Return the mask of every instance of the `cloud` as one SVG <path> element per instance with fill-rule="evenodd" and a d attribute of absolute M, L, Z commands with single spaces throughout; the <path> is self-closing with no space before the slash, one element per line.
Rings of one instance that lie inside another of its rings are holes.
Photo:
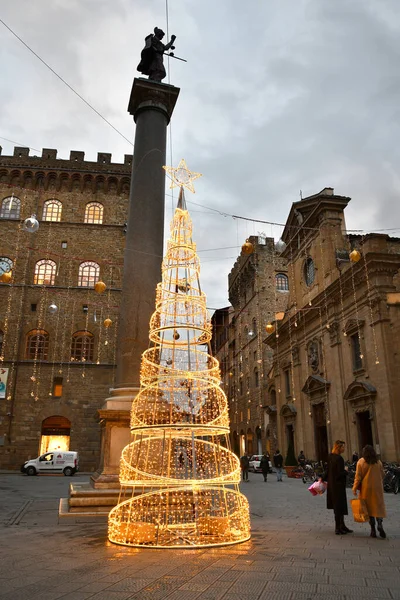
<path fill-rule="evenodd" d="M 336 0 L 332 3 L 315 0 L 264 2 L 177 0 L 169 3 L 169 33 L 177 34 L 176 54 L 189 62 L 170 61 L 170 79 L 181 91 L 170 128 L 174 165 L 184 156 L 190 168 L 205 175 L 196 184 L 197 195 L 186 199 L 227 212 L 284 223 L 292 202 L 298 200 L 300 189 L 305 197 L 331 185 L 337 193 L 353 197 L 346 214 L 348 228 L 370 230 L 400 226 L 399 180 L 400 80 L 398 73 L 400 54 L 400 19 L 397 0 Z M 25 0 L 3 0 L 3 18 L 39 54 L 127 137 L 133 140 L 133 123 L 126 111 L 132 81 L 145 37 L 157 25 L 166 31 L 165 4 L 159 0 L 77 0 L 30 3 Z M 60 156 L 68 156 L 70 149 L 85 150 L 87 158 L 94 158 L 98 151 L 113 152 L 113 160 L 121 161 L 132 148 L 83 104 L 3 27 L 0 31 L 1 94 L 0 135 L 37 147 L 58 147 Z M 279 234 L 279 228 L 236 221 L 192 204 L 195 238 L 200 249 L 240 247 L 246 236 L 262 231 Z M 227 304 L 227 276 L 234 263 L 235 250 L 203 252 L 202 285 L 212 306 Z M 166 219 L 171 217 L 171 198 L 166 196 Z M 1 142 L 5 153 L 12 153 L 11 145 Z"/>

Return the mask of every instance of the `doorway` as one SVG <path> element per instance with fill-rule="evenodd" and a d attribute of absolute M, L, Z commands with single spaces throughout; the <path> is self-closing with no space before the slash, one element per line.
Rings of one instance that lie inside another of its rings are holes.
<path fill-rule="evenodd" d="M 294 450 L 294 429 L 293 424 L 287 424 L 286 427 L 287 447 L 288 450 L 291 444 Z"/>
<path fill-rule="evenodd" d="M 64 451 L 68 451 L 70 447 L 70 438 L 71 422 L 66 418 L 62 416 L 52 416 L 43 420 L 41 430 L 41 437 L 39 453 L 41 455 L 47 452 L 57 450 Z"/>
<path fill-rule="evenodd" d="M 327 462 L 329 452 L 328 447 L 328 438 L 326 421 L 325 406 L 324 402 L 322 402 L 313 406 L 314 435 L 315 441 L 315 445 L 316 457 L 318 461 Z"/>
<path fill-rule="evenodd" d="M 357 413 L 358 430 L 360 446 L 361 450 L 365 445 L 373 445 L 373 439 L 370 410 L 367 410 L 362 412 Z"/>

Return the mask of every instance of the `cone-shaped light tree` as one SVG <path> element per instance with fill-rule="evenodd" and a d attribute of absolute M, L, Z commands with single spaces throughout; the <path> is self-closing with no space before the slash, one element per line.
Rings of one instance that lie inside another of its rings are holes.
<path fill-rule="evenodd" d="M 132 403 L 131 420 L 132 441 L 122 452 L 120 468 L 121 493 L 118 505 L 109 513 L 109 540 L 127 546 L 174 547 L 199 547 L 234 544 L 250 538 L 249 506 L 247 500 L 239 491 L 240 471 L 239 460 L 230 449 L 227 399 L 220 385 L 219 362 L 210 355 L 211 326 L 206 307 L 206 296 L 201 290 L 199 278 L 200 264 L 192 238 L 192 223 L 185 203 L 183 185 L 191 184 L 190 172 L 180 162 L 175 179 L 180 185 L 179 201 L 171 225 L 171 233 L 162 267 L 162 282 L 157 286 L 156 307 L 150 322 L 150 346 L 142 355 L 140 390 Z"/>

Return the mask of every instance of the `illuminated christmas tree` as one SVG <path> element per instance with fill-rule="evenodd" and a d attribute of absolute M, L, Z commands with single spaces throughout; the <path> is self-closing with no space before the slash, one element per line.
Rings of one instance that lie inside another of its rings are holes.
<path fill-rule="evenodd" d="M 171 233 L 162 267 L 162 282 L 157 286 L 155 311 L 150 321 L 150 347 L 142 355 L 140 390 L 133 402 L 131 413 L 132 442 L 122 451 L 120 470 L 121 492 L 118 505 L 109 513 L 109 540 L 115 543 L 131 546 L 174 547 L 191 547 L 233 544 L 250 538 L 249 506 L 246 498 L 239 492 L 240 470 L 239 460 L 230 449 L 227 399 L 220 385 L 219 362 L 210 355 L 211 326 L 206 307 L 206 297 L 199 284 L 200 264 L 192 238 L 192 223 L 186 207 L 183 187 L 193 190 L 192 181 L 199 175 L 189 171 L 182 160 L 177 169 L 166 168 L 172 178 L 172 186 L 180 186 L 179 201 L 171 225 Z"/>

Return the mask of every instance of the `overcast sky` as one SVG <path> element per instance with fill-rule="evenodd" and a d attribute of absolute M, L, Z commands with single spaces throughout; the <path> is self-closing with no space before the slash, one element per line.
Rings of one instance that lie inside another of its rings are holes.
<path fill-rule="evenodd" d="M 189 62 L 172 61 L 169 74 L 171 83 L 182 89 L 172 120 L 172 159 L 168 148 L 168 164 L 177 164 L 183 156 L 192 170 L 204 173 L 196 183 L 196 194 L 186 199 L 204 206 L 252 218 L 284 223 L 292 202 L 321 190 L 330 185 L 336 193 L 353 197 L 346 214 L 348 229 L 399 228 L 391 234 L 400 236 L 400 19 L 399 0 L 169 0 L 169 33 L 177 36 L 175 53 Z M 165 0 L 1 0 L 0 18 L 128 138 L 134 140 L 134 124 L 126 110 L 132 83 L 145 37 L 157 26 L 167 30 Z M 123 154 L 132 152 L 131 146 L 88 108 L 44 66 L 0 23 L 0 135 L 39 150 L 43 147 L 58 148 L 60 158 L 68 158 L 70 150 L 83 150 L 87 159 L 94 160 L 98 151 L 112 153 L 114 162 L 123 162 Z M 189 204 L 202 264 L 202 283 L 210 307 L 227 306 L 227 277 L 245 237 L 262 231 L 279 238 L 280 230 L 269 225 L 247 223 Z M 12 154 L 13 144 L 0 139 L 4 154 Z M 166 198 L 166 219 L 171 219 L 171 197 Z"/>

